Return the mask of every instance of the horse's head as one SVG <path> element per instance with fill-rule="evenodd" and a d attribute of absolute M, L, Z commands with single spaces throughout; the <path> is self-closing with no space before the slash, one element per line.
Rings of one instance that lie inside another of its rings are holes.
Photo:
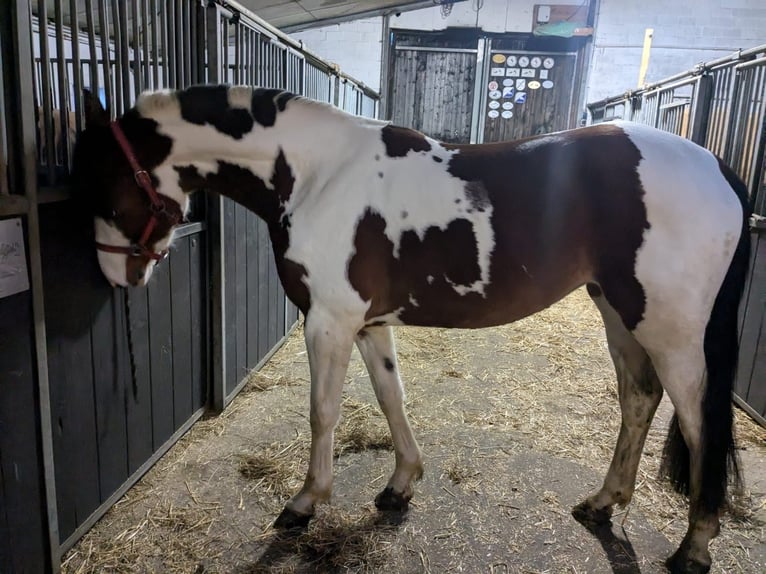
<path fill-rule="evenodd" d="M 149 278 L 155 264 L 164 257 L 171 241 L 173 230 L 182 220 L 188 204 L 184 197 L 181 203 L 162 193 L 160 182 L 152 171 L 166 159 L 170 152 L 172 140 L 158 132 L 156 121 L 142 117 L 134 108 L 116 122 L 112 122 L 98 99 L 86 91 L 84 103 L 86 125 L 75 147 L 72 177 L 75 196 L 83 209 L 93 217 L 99 265 L 103 273 L 112 285 L 144 285 Z"/>

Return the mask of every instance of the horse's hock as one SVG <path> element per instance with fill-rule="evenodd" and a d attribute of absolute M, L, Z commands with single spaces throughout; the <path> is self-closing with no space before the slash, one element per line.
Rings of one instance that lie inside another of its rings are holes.
<path fill-rule="evenodd" d="M 640 468 L 636 493 L 630 507 L 616 511 L 610 526 L 585 530 L 570 514 L 571 507 L 601 483 L 619 425 L 614 377 L 599 316 L 582 289 L 549 310 L 512 326 L 478 331 L 403 329 L 396 332 L 409 413 L 424 453 L 425 476 L 417 485 L 410 511 L 403 518 L 375 511 L 372 501 L 390 470 L 392 455 L 385 420 L 377 408 L 361 358 L 355 353 L 344 388 L 343 408 L 335 445 L 337 473 L 331 505 L 321 507 L 308 531 L 290 537 L 269 528 L 285 499 L 301 485 L 310 435 L 304 411 L 308 400 L 308 366 L 300 331 L 296 331 L 260 373 L 254 373 L 226 416 L 201 422 L 67 556 L 66 572 L 98 571 L 121 563 L 134 570 L 221 572 L 305 572 L 328 571 L 377 572 L 521 572 L 663 572 L 662 557 L 670 553 L 685 530 L 684 501 L 658 479 L 657 470 L 670 409 L 664 402 L 652 427 Z M 766 563 L 766 546 L 763 541 L 766 462 L 763 430 L 744 416 L 736 422 L 748 486 L 712 547 L 716 571 L 760 572 Z"/>

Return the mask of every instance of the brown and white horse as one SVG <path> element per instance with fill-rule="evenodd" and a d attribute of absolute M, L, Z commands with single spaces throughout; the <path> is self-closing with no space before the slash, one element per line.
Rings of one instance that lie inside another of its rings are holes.
<path fill-rule="evenodd" d="M 676 136 L 630 123 L 611 123 L 511 142 L 483 145 L 444 145 L 412 130 L 354 116 L 286 92 L 245 87 L 197 86 L 182 91 L 145 93 L 133 108 L 112 125 L 96 99 L 88 98 L 87 126 L 76 148 L 74 182 L 94 213 L 98 258 L 104 274 L 113 285 L 143 285 L 172 241 L 173 229 L 186 212 L 191 192 L 202 189 L 225 195 L 254 211 L 268 224 L 280 277 L 288 296 L 305 314 L 305 336 L 311 371 L 310 422 L 312 437 L 309 467 L 302 489 L 290 499 L 275 526 L 302 527 L 331 492 L 333 430 L 338 420 L 342 385 L 354 343 L 361 352 L 395 444 L 395 471 L 375 502 L 379 508 L 405 510 L 423 470 L 421 452 L 406 417 L 391 325 L 479 328 L 511 322 L 544 309 L 585 283 L 603 318 L 617 376 L 623 424 L 603 487 L 572 510 L 580 522 L 609 522 L 613 506 L 629 503 L 646 434 L 664 389 L 676 408 L 665 450 L 665 470 L 678 490 L 690 496 L 689 532 L 667 564 L 672 572 L 704 572 L 710 568 L 709 541 L 717 535 L 729 479 L 737 477 L 730 396 L 737 357 L 737 315 L 750 251 L 746 189 L 732 171 L 706 150 Z"/>

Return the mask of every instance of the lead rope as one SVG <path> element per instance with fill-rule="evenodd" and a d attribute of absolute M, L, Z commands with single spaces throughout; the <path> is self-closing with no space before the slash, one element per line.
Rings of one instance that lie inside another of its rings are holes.
<path fill-rule="evenodd" d="M 135 359 L 132 332 L 132 325 L 130 315 L 130 310 L 131 310 L 129 293 L 127 289 L 123 289 L 124 293 L 124 303 L 127 337 L 128 350 L 130 363 L 130 367 L 132 387 L 134 398 L 136 398 L 138 394 Z"/>

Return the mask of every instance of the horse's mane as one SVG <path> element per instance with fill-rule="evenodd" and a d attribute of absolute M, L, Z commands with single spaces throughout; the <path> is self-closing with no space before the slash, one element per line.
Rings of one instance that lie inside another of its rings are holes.
<path fill-rule="evenodd" d="M 135 105 L 136 109 L 144 116 L 159 119 L 169 114 L 176 115 L 180 112 L 178 94 L 185 90 L 160 89 L 162 90 L 144 91 L 138 98 Z M 275 98 L 284 97 L 289 98 L 289 105 L 315 110 L 322 113 L 331 115 L 338 120 L 352 121 L 358 124 L 365 124 L 384 125 L 389 122 L 353 115 L 328 103 L 316 100 L 285 90 L 281 90 L 275 93 Z M 242 85 L 226 85 L 228 90 L 235 90 L 241 93 L 250 94 L 262 88 Z"/>

